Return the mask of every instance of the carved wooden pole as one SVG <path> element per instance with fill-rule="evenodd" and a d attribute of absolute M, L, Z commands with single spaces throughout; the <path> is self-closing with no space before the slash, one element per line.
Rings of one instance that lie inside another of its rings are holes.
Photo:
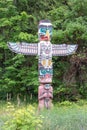
<path fill-rule="evenodd" d="M 52 25 L 50 21 L 48 20 L 42 20 L 39 22 L 38 31 L 39 43 L 27 43 L 23 42 L 19 43 L 15 43 L 9 42 L 8 45 L 9 49 L 16 53 L 27 55 L 38 55 L 39 57 L 38 66 L 39 76 L 39 80 L 40 86 L 38 88 L 38 95 L 39 105 L 39 109 L 46 108 L 50 108 L 52 104 L 53 93 L 53 89 L 51 85 L 52 81 L 53 74 L 52 57 L 53 56 L 66 56 L 72 54 L 76 51 L 77 47 L 77 45 L 73 45 L 61 44 L 51 44 L 52 30 Z"/>

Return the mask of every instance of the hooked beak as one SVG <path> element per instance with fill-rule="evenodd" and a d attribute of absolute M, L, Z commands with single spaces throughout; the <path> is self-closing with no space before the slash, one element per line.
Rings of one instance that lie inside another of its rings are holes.
<path fill-rule="evenodd" d="M 46 36 L 48 40 L 50 40 L 50 36 L 49 31 L 48 29 L 46 32 L 45 38 Z"/>

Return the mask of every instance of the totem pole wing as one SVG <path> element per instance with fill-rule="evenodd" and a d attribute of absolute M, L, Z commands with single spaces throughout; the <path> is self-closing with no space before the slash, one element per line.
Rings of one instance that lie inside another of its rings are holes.
<path fill-rule="evenodd" d="M 73 45 L 63 44 L 57 45 L 59 44 L 55 45 L 57 44 L 52 44 L 52 55 L 55 56 L 63 56 L 70 55 L 74 53 L 75 53 L 75 52 L 77 49 L 78 45 Z"/>
<path fill-rule="evenodd" d="M 19 43 L 8 42 L 8 46 L 10 50 L 14 52 L 19 54 L 30 55 L 37 55 L 38 51 L 38 44 L 36 43 L 27 43 L 23 42 Z"/>

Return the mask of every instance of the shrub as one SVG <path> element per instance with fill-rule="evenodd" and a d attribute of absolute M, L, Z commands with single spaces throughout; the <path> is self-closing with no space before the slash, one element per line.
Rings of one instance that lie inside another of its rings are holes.
<path fill-rule="evenodd" d="M 21 108 L 17 110 L 15 110 L 14 114 L 13 112 L 13 117 L 9 119 L 9 120 L 5 122 L 4 126 L 4 130 L 36 130 L 36 129 L 40 130 L 42 126 L 42 117 L 41 116 L 36 114 L 35 109 L 33 106 L 29 105 L 29 106 L 25 108 Z"/>

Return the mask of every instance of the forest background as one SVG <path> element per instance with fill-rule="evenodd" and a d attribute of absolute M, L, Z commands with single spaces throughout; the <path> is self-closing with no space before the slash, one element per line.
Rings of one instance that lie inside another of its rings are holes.
<path fill-rule="evenodd" d="M 50 19 L 53 25 L 53 32 L 52 41 L 51 39 L 52 44 L 64 44 L 62 43 L 71 44 L 78 44 L 78 48 L 76 52 L 76 53 L 71 56 L 63 57 L 53 57 L 53 74 L 54 72 L 52 87 L 53 85 L 54 93 L 54 101 L 63 101 L 67 100 L 72 101 L 76 101 L 80 99 L 87 99 L 87 0 L 48 0 L 50 1 L 44 0 L 0 0 L 0 100 L 15 100 L 15 99 L 19 100 L 19 99 L 27 101 L 37 101 L 38 88 L 39 84 L 38 79 L 38 57 L 36 56 L 28 56 L 17 54 L 14 53 L 9 50 L 7 44 L 8 41 L 16 42 L 23 41 L 30 43 L 38 43 L 38 24 L 41 19 Z"/>

